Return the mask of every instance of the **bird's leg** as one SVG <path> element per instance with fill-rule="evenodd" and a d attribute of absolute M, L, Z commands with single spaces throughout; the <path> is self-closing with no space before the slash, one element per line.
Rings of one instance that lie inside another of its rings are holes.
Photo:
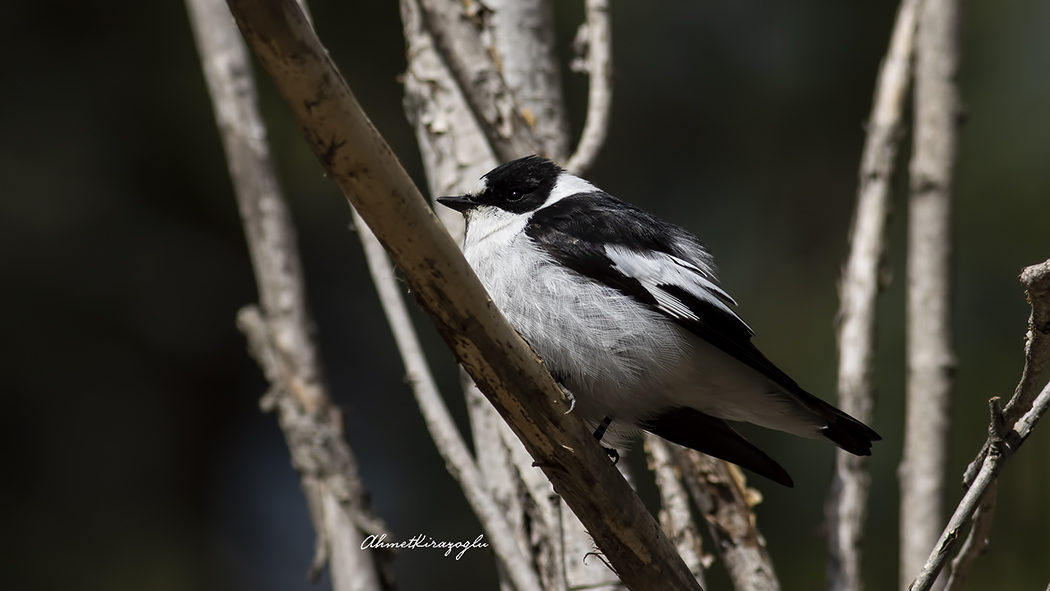
<path fill-rule="evenodd" d="M 606 416 L 601 423 L 594 432 L 594 437 L 600 444 L 603 437 L 612 421 L 612 417 Z"/>
<path fill-rule="evenodd" d="M 612 417 L 606 416 L 596 429 L 593 435 L 600 445 L 603 437 L 612 421 Z M 606 453 L 615 465 L 619 459 L 618 451 L 613 448 L 602 446 Z"/>

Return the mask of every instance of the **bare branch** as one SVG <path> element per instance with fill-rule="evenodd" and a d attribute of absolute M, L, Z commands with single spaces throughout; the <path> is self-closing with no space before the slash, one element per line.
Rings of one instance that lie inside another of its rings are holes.
<path fill-rule="evenodd" d="M 781 589 L 763 539 L 758 530 L 753 508 L 762 500 L 757 490 L 748 488 L 744 477 L 737 467 L 693 450 L 670 444 L 675 462 L 689 491 L 707 522 L 712 537 L 737 591 L 776 591 Z"/>
<path fill-rule="evenodd" d="M 542 588 L 532 568 L 522 554 L 501 509 L 495 503 L 436 386 L 401 294 L 393 269 L 382 246 L 355 210 L 354 222 L 364 248 L 371 275 L 406 369 L 406 378 L 411 387 L 432 438 L 453 477 L 459 482 L 469 503 L 480 521 L 506 571 L 518 590 L 540 591 Z"/>
<path fill-rule="evenodd" d="M 999 408 L 997 398 L 992 400 L 988 442 L 978 455 L 981 466 L 938 542 L 919 576 L 912 585 L 912 589 L 923 590 L 930 588 L 955 542 L 959 532 L 979 505 L 994 502 L 982 499 L 993 484 L 1002 465 L 1027 438 L 1035 425 L 1050 405 L 1050 384 L 1037 395 L 1033 396 L 1045 359 L 1039 360 L 1039 355 L 1050 355 L 1045 343 L 1038 343 L 1050 336 L 1050 259 L 1041 264 L 1027 267 L 1022 271 L 1020 279 L 1032 308 L 1029 325 L 1024 376 L 1007 407 L 1019 408 L 1021 399 L 1034 400 L 1024 415 L 1014 422 L 1012 430 L 1004 435 L 1005 426 L 1011 424 L 1005 412 Z"/>
<path fill-rule="evenodd" d="M 903 590 L 921 565 L 923 555 L 936 539 L 942 523 L 952 380 L 955 362 L 951 348 L 950 277 L 952 240 L 951 209 L 959 108 L 955 78 L 959 61 L 957 0 L 925 0 L 919 12 L 916 47 L 914 143 L 910 174 L 907 322 L 907 400 L 903 457 L 900 466 L 901 509 L 900 514 L 900 585 Z"/>
<path fill-rule="evenodd" d="M 998 399 L 992 399 L 993 417 L 989 429 L 989 437 L 993 442 L 973 483 L 960 502 L 920 573 L 910 587 L 910 591 L 928 591 L 933 585 L 940 571 L 958 540 L 959 533 L 969 520 L 994 482 L 1006 461 L 1016 453 L 1050 405 L 1050 384 L 1048 384 L 1035 399 L 1031 408 L 1021 419 L 1016 422 L 1012 430 L 1003 437 L 1002 428 L 998 423 L 1002 422 L 1002 414 L 997 406 Z"/>
<path fill-rule="evenodd" d="M 654 473 L 656 484 L 660 492 L 661 505 L 659 519 L 664 532 L 672 541 L 701 586 L 705 586 L 703 569 L 709 566 L 714 557 L 704 557 L 701 538 L 691 515 L 689 507 L 687 493 L 681 482 L 680 472 L 673 463 L 672 453 L 667 442 L 651 433 L 645 433 L 645 448 L 648 459 L 648 467 Z"/>
<path fill-rule="evenodd" d="M 342 415 L 331 401 L 323 380 L 304 294 L 304 286 L 292 223 L 278 184 L 266 137 L 266 129 L 257 108 L 257 97 L 247 50 L 223 0 L 186 0 L 248 240 L 264 314 L 252 306 L 241 311 L 237 320 L 271 386 L 263 407 L 278 408 L 278 417 L 307 499 L 318 540 L 310 578 L 315 578 L 330 559 L 333 588 L 338 591 L 377 590 L 393 584 L 377 561 L 385 561 L 386 556 L 360 549 L 366 534 L 383 534 L 384 525 L 371 511 L 356 469 L 356 461 L 343 433 Z"/>
<path fill-rule="evenodd" d="M 973 524 L 965 542 L 956 557 L 952 560 L 950 576 L 945 587 L 945 591 L 961 591 L 974 561 L 986 550 L 993 520 L 995 509 L 997 493 L 997 481 L 990 483 L 989 490 L 982 498 L 978 507 L 973 516 Z"/>
<path fill-rule="evenodd" d="M 458 84 L 493 149 L 501 160 L 507 161 L 542 151 L 502 75 L 479 37 L 477 27 L 466 13 L 464 3 L 457 0 L 419 0 L 427 27 L 436 45 Z"/>
<path fill-rule="evenodd" d="M 577 36 L 577 42 L 584 41 L 586 45 L 586 55 L 583 68 L 589 73 L 588 107 L 584 127 L 579 144 L 565 167 L 575 174 L 581 174 L 591 167 L 606 139 L 611 111 L 612 95 L 612 53 L 611 26 L 608 11 L 608 0 L 586 0 L 586 23 L 582 25 Z"/>
<path fill-rule="evenodd" d="M 1048 384 L 1040 393 L 1033 402 L 1031 409 L 1020 419 L 1014 425 L 1013 431 L 1007 434 L 1006 439 L 1006 443 L 1011 451 L 1011 453 L 1016 452 L 1017 447 L 1027 439 L 1034 427 L 1050 405 L 1050 384 Z"/>
<path fill-rule="evenodd" d="M 899 147 L 905 99 L 910 82 L 916 10 L 921 0 L 901 0 L 887 54 L 880 67 L 860 170 L 857 204 L 850 230 L 850 252 L 839 283 L 840 305 L 837 326 L 839 352 L 838 397 L 840 408 L 864 423 L 871 423 L 874 404 L 873 376 L 877 297 L 881 287 L 880 277 L 885 247 L 886 224 L 890 207 L 891 184 Z M 826 507 L 828 527 L 828 588 L 833 591 L 859 591 L 863 588 L 862 565 L 863 532 L 870 479 L 865 458 L 836 449 L 835 471 Z"/>
<path fill-rule="evenodd" d="M 404 77 L 405 96 L 404 105 L 406 115 L 415 128 L 417 140 L 426 172 L 431 197 L 465 193 L 484 174 L 496 166 L 498 161 L 452 74 L 435 48 L 433 38 L 424 25 L 418 0 L 399 0 L 407 48 L 407 68 Z M 461 243 L 464 232 L 463 216 L 448 208 L 438 208 L 437 214 L 457 243 Z"/>
<path fill-rule="evenodd" d="M 579 516 L 619 575 L 633 589 L 698 589 L 697 584 L 652 517 L 575 415 L 564 415 L 568 402 L 534 353 L 491 304 L 480 283 L 389 148 L 365 116 L 352 93 L 292 0 L 230 0 L 230 6 L 244 35 L 286 101 L 323 166 L 379 238 L 402 271 L 410 287 L 462 364 L 521 440 L 570 507 Z"/>
<path fill-rule="evenodd" d="M 522 113 L 542 151 L 555 161 L 562 162 L 568 157 L 569 128 L 562 90 L 560 70 L 556 55 L 552 0 L 485 0 L 484 4 L 471 1 L 470 6 L 491 9 L 491 15 L 483 25 L 482 40 L 490 39 L 490 50 L 505 82 L 512 92 Z"/>
<path fill-rule="evenodd" d="M 1004 411 L 1006 424 L 1014 423 L 1031 408 L 1032 401 L 1036 396 L 1039 378 L 1050 359 L 1050 260 L 1040 264 L 1027 267 L 1021 273 L 1020 280 L 1026 291 L 1026 296 L 1032 308 L 1028 324 L 1029 328 L 1026 335 L 1025 360 L 1021 379 Z M 970 486 L 982 465 L 990 443 L 986 442 L 983 449 L 969 466 L 964 476 L 964 486 Z"/>
<path fill-rule="evenodd" d="M 387 533 L 381 520 L 374 516 L 369 508 L 366 493 L 357 475 L 356 461 L 346 443 L 342 428 L 343 422 L 339 409 L 329 403 L 321 412 L 309 413 L 289 387 L 289 380 L 271 329 L 272 324 L 256 306 L 247 306 L 238 311 L 237 326 L 247 338 L 250 352 L 272 386 L 259 402 L 263 411 L 277 410 L 279 424 L 291 452 L 293 465 L 299 473 L 317 535 L 314 559 L 307 578 L 315 581 L 329 559 L 334 589 L 360 591 L 393 588 L 393 573 L 388 569 L 391 556 L 384 551 L 361 551 L 364 534 L 379 536 Z M 351 522 L 356 527 L 347 531 L 343 526 Z M 353 552 L 342 553 L 343 548 L 354 548 Z"/>

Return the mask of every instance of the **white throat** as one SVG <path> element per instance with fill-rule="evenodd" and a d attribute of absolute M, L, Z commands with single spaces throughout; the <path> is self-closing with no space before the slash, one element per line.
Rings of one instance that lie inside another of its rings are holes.
<path fill-rule="evenodd" d="M 517 236 L 523 232 L 532 212 L 524 214 L 515 214 L 493 206 L 480 206 L 468 212 L 466 219 L 466 230 L 464 240 L 464 252 L 473 252 L 476 256 L 484 257 L 485 253 L 500 249 L 509 245 Z"/>

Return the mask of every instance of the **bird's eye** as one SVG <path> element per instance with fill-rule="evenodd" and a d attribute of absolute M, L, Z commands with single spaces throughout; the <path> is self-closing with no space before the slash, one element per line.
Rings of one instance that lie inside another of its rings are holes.
<path fill-rule="evenodd" d="M 521 192 L 517 191 L 511 191 L 509 198 L 508 196 L 508 201 L 514 202 L 519 201 L 521 200 L 522 196 L 523 196 Z"/>

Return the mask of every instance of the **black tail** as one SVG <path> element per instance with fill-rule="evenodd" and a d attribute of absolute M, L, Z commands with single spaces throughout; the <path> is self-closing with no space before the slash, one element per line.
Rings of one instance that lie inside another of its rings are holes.
<path fill-rule="evenodd" d="M 872 442 L 882 440 L 881 436 L 868 426 L 823 400 L 797 387 L 793 393 L 805 404 L 818 413 L 826 418 L 827 422 L 821 429 L 821 434 L 842 449 L 855 455 L 862 456 L 871 455 Z"/>
<path fill-rule="evenodd" d="M 725 420 L 713 417 L 691 408 L 682 407 L 674 409 L 642 422 L 640 426 L 644 429 L 667 440 L 733 463 L 785 486 L 793 488 L 793 481 L 787 472 L 775 461 L 734 430 Z"/>
<path fill-rule="evenodd" d="M 858 456 L 866 456 L 871 455 L 872 442 L 883 439 L 874 430 L 845 413 L 828 405 L 833 412 L 827 423 L 821 430 L 823 436 L 834 443 L 843 450 Z"/>

